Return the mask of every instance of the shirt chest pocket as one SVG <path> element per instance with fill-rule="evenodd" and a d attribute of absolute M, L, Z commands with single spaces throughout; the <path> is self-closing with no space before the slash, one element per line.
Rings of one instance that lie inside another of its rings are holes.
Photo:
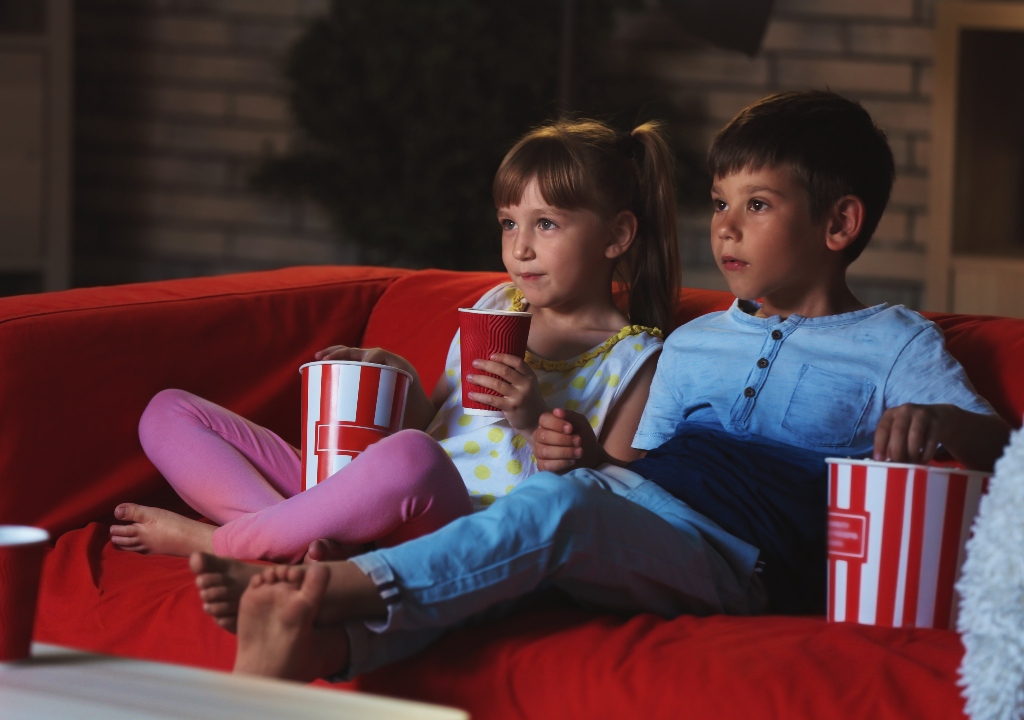
<path fill-rule="evenodd" d="M 843 447 L 851 445 L 875 390 L 873 383 L 858 380 L 804 364 L 791 397 L 782 423 L 783 427 L 810 444 L 818 446 Z"/>

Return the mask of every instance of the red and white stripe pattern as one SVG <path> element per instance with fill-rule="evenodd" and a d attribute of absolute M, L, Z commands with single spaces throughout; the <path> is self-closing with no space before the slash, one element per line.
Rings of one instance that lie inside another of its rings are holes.
<path fill-rule="evenodd" d="M 889 627 L 956 628 L 957 603 L 954 597 L 954 586 L 964 559 L 965 547 L 981 496 L 987 487 L 987 474 L 965 470 L 830 458 L 828 541 L 828 621 L 848 621 Z"/>
<path fill-rule="evenodd" d="M 303 489 L 308 489 L 341 469 L 371 444 L 401 429 L 410 377 L 397 369 L 372 364 L 332 361 L 305 364 L 300 370 L 302 377 L 302 415 L 303 419 L 302 460 Z"/>

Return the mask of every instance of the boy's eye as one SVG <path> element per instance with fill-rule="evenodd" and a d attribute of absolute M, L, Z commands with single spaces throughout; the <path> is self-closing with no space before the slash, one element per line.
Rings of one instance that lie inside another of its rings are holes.
<path fill-rule="evenodd" d="M 760 200 L 756 199 L 751 199 L 748 204 L 749 208 L 755 212 L 760 211 L 767 207 L 766 203 Z"/>
<path fill-rule="evenodd" d="M 712 204 L 713 210 L 718 211 L 722 211 L 726 209 L 726 203 L 721 200 L 716 198 L 712 198 Z"/>

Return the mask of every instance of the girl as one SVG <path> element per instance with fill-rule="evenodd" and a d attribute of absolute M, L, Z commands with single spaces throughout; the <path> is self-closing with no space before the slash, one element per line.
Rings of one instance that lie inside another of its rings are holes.
<path fill-rule="evenodd" d="M 670 329 L 679 280 L 671 154 L 658 126 L 649 122 L 622 136 L 598 121 L 558 121 L 530 132 L 509 151 L 496 174 L 493 194 L 502 235 L 502 256 L 511 281 L 488 292 L 476 303 L 477 308 L 528 310 L 533 315 L 525 360 L 502 354 L 474 361 L 474 369 L 499 376 L 469 375 L 472 383 L 498 391 L 498 396 L 475 393 L 470 396 L 503 411 L 503 417 L 466 416 L 461 405 L 459 334 L 452 340 L 445 369 L 429 398 L 411 363 L 385 350 L 335 346 L 315 354 L 316 360 L 355 360 L 395 366 L 413 375 L 403 430 L 371 446 L 339 472 L 307 491 L 301 492 L 299 451 L 273 433 L 203 399 L 178 390 L 165 390 L 153 398 L 140 420 L 140 440 L 147 455 L 185 501 L 218 526 L 192 520 L 166 510 L 127 503 L 117 506 L 114 516 L 131 524 L 111 526 L 111 542 L 125 550 L 183 555 L 199 550 L 233 558 L 285 561 L 321 560 L 345 553 L 343 548 L 373 542 L 387 546 L 433 531 L 457 517 L 487 507 L 539 469 L 562 469 L 566 461 L 530 452 L 540 416 L 556 406 L 586 415 L 608 455 L 627 462 L 640 456 L 630 445 L 644 407 L 664 331 Z M 629 291 L 629 319 L 613 303 L 612 279 L 620 279 Z"/>

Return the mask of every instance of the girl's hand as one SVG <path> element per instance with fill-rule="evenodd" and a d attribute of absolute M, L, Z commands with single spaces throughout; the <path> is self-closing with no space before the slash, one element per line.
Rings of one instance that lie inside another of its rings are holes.
<path fill-rule="evenodd" d="M 428 395 L 414 366 L 403 357 L 379 348 L 357 348 L 340 345 L 336 345 L 314 353 L 314 359 L 320 361 L 334 360 L 364 362 L 388 366 L 408 372 L 413 380 L 407 396 L 402 428 L 425 430 L 433 418 L 448 392 L 443 373 L 435 389 L 436 401 Z"/>
<path fill-rule="evenodd" d="M 327 361 L 331 360 L 365 362 L 397 368 L 410 373 L 418 383 L 418 375 L 414 367 L 403 357 L 379 348 L 358 348 L 341 345 L 336 345 L 314 353 L 314 359 L 318 361 Z"/>
<path fill-rule="evenodd" d="M 540 419 L 538 428 L 534 435 L 533 447 L 539 470 L 559 472 L 576 467 L 597 467 L 611 459 L 596 437 L 588 420 L 581 414 L 556 407 L 552 412 L 543 414 Z"/>
<path fill-rule="evenodd" d="M 487 360 L 475 360 L 472 364 L 473 368 L 499 377 L 492 377 L 481 374 L 469 374 L 465 379 L 475 385 L 497 391 L 500 395 L 496 396 L 471 391 L 468 396 L 475 401 L 492 406 L 503 411 L 511 427 L 533 444 L 533 436 L 542 414 L 549 410 L 543 399 L 535 373 L 523 359 L 509 354 L 494 354 Z"/>

